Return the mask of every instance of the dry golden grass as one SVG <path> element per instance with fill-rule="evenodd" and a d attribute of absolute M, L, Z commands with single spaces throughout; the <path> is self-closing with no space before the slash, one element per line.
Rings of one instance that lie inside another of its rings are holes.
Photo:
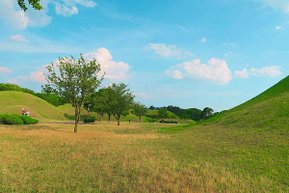
<path fill-rule="evenodd" d="M 80 125 L 78 134 L 71 133 L 72 125 L 60 123 L 43 123 L 35 126 L 0 126 L 0 192 L 57 192 L 61 193 L 80 192 L 178 192 L 194 192 L 198 193 L 207 192 L 270 192 L 272 185 L 271 181 L 266 178 L 253 179 L 249 176 L 244 176 L 236 172 L 209 162 L 182 161 L 164 145 L 175 136 L 162 134 L 157 132 L 159 128 L 168 125 L 152 124 L 123 124 L 119 127 L 107 123 L 92 125 Z"/>

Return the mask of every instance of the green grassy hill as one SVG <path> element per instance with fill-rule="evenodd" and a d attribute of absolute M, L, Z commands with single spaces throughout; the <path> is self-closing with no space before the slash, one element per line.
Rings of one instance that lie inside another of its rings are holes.
<path fill-rule="evenodd" d="M 29 109 L 31 113 L 31 116 L 40 120 L 65 120 L 64 113 L 56 107 L 45 101 L 35 96 L 26 93 L 14 91 L 1 91 L 0 94 L 0 112 L 1 114 L 5 113 L 14 114 L 21 114 L 21 110 L 22 108 Z"/>
<path fill-rule="evenodd" d="M 228 111 L 223 112 L 208 120 L 207 123 L 214 122 L 227 125 L 231 127 L 258 127 L 256 128 L 265 127 L 276 128 L 285 125 L 289 125 L 289 76 L 259 95 L 252 99 Z"/>

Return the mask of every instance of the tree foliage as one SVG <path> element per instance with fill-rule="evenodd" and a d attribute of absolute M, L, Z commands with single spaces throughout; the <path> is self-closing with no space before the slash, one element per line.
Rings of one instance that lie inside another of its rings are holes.
<path fill-rule="evenodd" d="M 168 114 L 167 109 L 165 108 L 160 108 L 158 111 L 159 117 L 162 119 L 167 118 Z"/>
<path fill-rule="evenodd" d="M 111 94 L 110 88 L 102 88 L 97 92 L 93 94 L 88 98 L 84 104 L 85 109 L 90 112 L 95 112 L 99 114 L 101 118 L 101 122 L 102 121 L 105 113 L 109 114 L 107 115 L 111 114 L 111 108 L 112 108 L 110 103 L 111 99 Z"/>
<path fill-rule="evenodd" d="M 67 57 L 59 58 L 59 63 L 52 63 L 47 67 L 48 73 L 46 76 L 48 83 L 45 87 L 50 87 L 56 93 L 70 103 L 74 107 L 75 111 L 75 121 L 74 132 L 77 132 L 77 127 L 80 117 L 80 111 L 83 104 L 85 100 L 95 93 L 103 77 L 98 77 L 98 73 L 100 70 L 100 65 L 94 60 L 90 61 L 86 61 L 81 55 L 79 59 L 75 59 L 72 57 Z"/>
<path fill-rule="evenodd" d="M 28 0 L 28 2 L 33 8 L 37 10 L 41 10 L 43 8 L 40 3 L 40 0 Z M 26 3 L 25 0 L 17 0 L 17 2 L 20 8 L 24 11 L 26 11 L 28 8 Z"/>
<path fill-rule="evenodd" d="M 108 88 L 111 89 L 110 97 L 110 101 L 109 101 L 111 108 L 112 106 L 111 112 L 117 121 L 117 125 L 120 125 L 120 119 L 122 115 L 127 115 L 133 103 L 134 96 L 133 95 L 130 90 L 124 83 L 119 83 L 121 84 L 113 84 Z"/>
<path fill-rule="evenodd" d="M 206 107 L 205 107 L 202 112 L 201 117 L 202 119 L 206 119 L 213 115 L 214 111 L 212 108 Z"/>
<path fill-rule="evenodd" d="M 147 110 L 146 106 L 140 103 L 141 102 L 136 102 L 138 103 L 135 103 L 133 107 L 134 113 L 135 115 L 139 117 L 139 122 L 141 122 L 141 117 L 145 115 L 147 111 Z"/>

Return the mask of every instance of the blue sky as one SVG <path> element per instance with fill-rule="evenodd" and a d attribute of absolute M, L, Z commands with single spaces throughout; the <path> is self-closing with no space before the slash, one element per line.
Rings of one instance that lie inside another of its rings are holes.
<path fill-rule="evenodd" d="M 45 9 L 41 11 L 35 11 L 31 9 L 25 13 L 19 10 L 15 0 L 0 0 L 0 82 L 8 82 L 15 83 L 28 88 L 40 91 L 40 85 L 45 82 L 43 74 L 46 65 L 57 60 L 60 56 L 78 56 L 82 53 L 88 58 L 96 58 L 107 75 L 104 85 L 114 82 L 125 82 L 135 94 L 137 99 L 145 104 L 158 106 L 175 105 L 186 108 L 193 107 L 202 108 L 209 106 L 219 111 L 231 108 L 255 96 L 288 75 L 289 71 L 289 0 L 145 0 L 141 1 L 129 0 L 41 0 Z"/>

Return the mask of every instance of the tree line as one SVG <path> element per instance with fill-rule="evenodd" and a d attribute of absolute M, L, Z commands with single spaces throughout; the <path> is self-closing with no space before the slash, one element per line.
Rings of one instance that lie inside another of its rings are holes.
<path fill-rule="evenodd" d="M 87 61 L 81 54 L 80 58 L 76 59 L 72 57 L 61 57 L 57 63 L 52 63 L 47 66 L 48 73 L 46 74 L 47 84 L 43 85 L 43 89 L 62 98 L 74 107 L 75 115 L 75 122 L 73 131 L 77 132 L 78 124 L 80 120 L 81 109 L 83 107 L 90 112 L 97 112 L 103 120 L 104 113 L 108 115 L 110 121 L 112 115 L 117 121 L 117 125 L 120 125 L 120 120 L 122 116 L 127 115 L 131 108 L 135 108 L 135 112 L 139 119 L 145 114 L 146 110 L 145 106 L 134 101 L 134 96 L 126 84 L 122 83 L 117 84 L 115 83 L 105 88 L 100 87 L 102 81 L 105 77 L 100 72 L 100 66 L 95 59 Z"/>
<path fill-rule="evenodd" d="M 157 107 L 151 106 L 147 109 L 152 110 L 158 110 L 159 117 L 164 118 L 169 118 L 168 115 L 167 111 L 171 112 L 178 116 L 181 119 L 190 119 L 195 121 L 199 121 L 205 119 L 206 119 L 216 114 L 212 108 L 208 107 L 206 107 L 202 110 L 201 110 L 197 108 L 192 108 L 184 109 L 177 106 L 169 105 L 170 106 L 162 107 Z"/>
<path fill-rule="evenodd" d="M 78 124 L 80 120 L 81 111 L 83 107 L 89 112 L 95 112 L 99 114 L 102 121 L 105 113 L 108 115 L 108 119 L 110 120 L 112 116 L 117 120 L 117 125 L 120 125 L 121 117 L 127 115 L 132 108 L 134 113 L 141 122 L 142 116 L 146 115 L 147 107 L 139 102 L 135 102 L 133 94 L 126 84 L 122 83 L 117 84 L 115 83 L 105 88 L 101 88 L 101 83 L 104 79 L 104 75 L 100 74 L 100 66 L 95 59 L 89 61 L 85 59 L 80 54 L 80 58 L 76 59 L 72 57 L 65 57 L 59 58 L 58 62 L 48 65 L 46 75 L 47 84 L 42 85 L 42 93 L 37 93 L 28 89 L 22 88 L 17 85 L 11 84 L 0 84 L 0 90 L 14 90 L 28 93 L 39 97 L 57 106 L 64 104 L 69 103 L 74 107 L 74 127 L 73 132 L 77 132 Z M 201 111 L 201 110 L 195 108 L 187 109 L 182 109 L 176 106 L 171 106 L 159 108 L 151 106 L 149 110 L 157 110 L 157 117 L 150 117 L 164 119 L 168 117 L 169 111 L 173 113 L 182 119 L 191 119 L 196 121 L 210 117 L 213 113 L 213 109 L 207 107 Z"/>

